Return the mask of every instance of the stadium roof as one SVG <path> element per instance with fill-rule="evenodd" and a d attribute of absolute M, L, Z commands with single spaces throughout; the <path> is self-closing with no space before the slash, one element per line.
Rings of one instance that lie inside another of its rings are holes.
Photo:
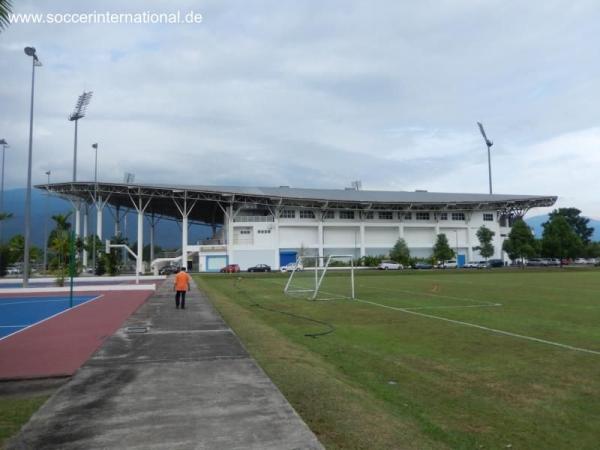
<path fill-rule="evenodd" d="M 229 204 L 255 206 L 280 206 L 327 209 L 386 210 L 449 210 L 464 211 L 485 209 L 522 214 L 531 208 L 552 206 L 558 198 L 554 196 L 512 195 L 500 194 L 439 193 L 423 191 L 377 191 L 346 189 L 315 189 L 280 187 L 191 186 L 183 185 L 98 183 L 96 188 L 94 182 L 70 182 L 35 186 L 65 197 L 81 199 L 89 203 L 93 201 L 95 189 L 109 205 L 129 208 L 133 208 L 133 201 L 149 202 L 146 211 L 161 216 L 180 218 L 179 208 L 184 200 L 195 205 L 190 216 L 191 220 L 208 223 L 223 221 L 223 208 Z"/>

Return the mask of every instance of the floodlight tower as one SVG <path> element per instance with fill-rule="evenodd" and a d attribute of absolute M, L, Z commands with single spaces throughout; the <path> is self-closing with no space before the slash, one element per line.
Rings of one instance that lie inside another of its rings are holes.
<path fill-rule="evenodd" d="M 45 201 L 44 216 L 44 243 L 43 266 L 45 272 L 47 268 L 48 242 L 48 206 L 49 200 Z M 44 172 L 47 177 L 47 181 L 48 187 L 50 184 L 51 170 Z M 50 197 L 48 190 L 47 192 L 47 196 Z"/>
<path fill-rule="evenodd" d="M 93 93 L 92 91 L 86 92 L 84 91 L 78 98 L 73 111 L 69 117 L 68 120 L 75 123 L 74 134 L 74 147 L 73 170 L 72 182 L 77 182 L 77 153 L 78 131 L 78 121 L 85 117 L 86 112 Z M 79 200 L 75 205 L 75 232 L 78 237 L 80 234 L 80 211 Z"/>
<path fill-rule="evenodd" d="M 75 182 L 77 177 L 77 146 L 78 124 L 78 120 L 84 118 L 90 101 L 92 96 L 93 92 L 84 92 L 78 98 L 73 112 L 69 117 L 69 121 L 75 122 L 74 141 L 73 177 L 73 182 Z"/>
<path fill-rule="evenodd" d="M 29 277 L 29 256 L 31 217 L 31 183 L 32 161 L 33 118 L 34 104 L 35 67 L 43 66 L 38 58 L 34 47 L 25 47 L 23 52 L 28 56 L 32 56 L 32 74 L 31 89 L 30 112 L 29 140 L 28 153 L 28 161 L 27 184 L 25 204 L 24 237 L 23 273 L 23 288 L 28 287 Z"/>
<path fill-rule="evenodd" d="M 489 185 L 489 193 L 492 194 L 492 180 L 491 161 L 491 157 L 490 150 L 493 145 L 493 141 L 489 140 L 487 136 L 483 127 L 482 123 L 478 122 L 477 121 L 478 126 L 483 137 L 486 145 L 487 146 L 488 162 Z"/>

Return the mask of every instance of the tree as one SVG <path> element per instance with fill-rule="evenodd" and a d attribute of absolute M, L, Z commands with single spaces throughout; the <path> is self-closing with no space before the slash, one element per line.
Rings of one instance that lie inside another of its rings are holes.
<path fill-rule="evenodd" d="M 573 258 L 580 255 L 583 250 L 583 245 L 581 239 L 573 229 L 564 216 L 560 215 L 554 215 L 550 221 L 544 224 L 544 229 L 542 239 L 542 251 L 544 256 L 560 258 L 562 267 L 562 260 L 568 257 Z"/>
<path fill-rule="evenodd" d="M 399 238 L 392 249 L 390 251 L 390 258 L 395 261 L 407 266 L 410 264 L 410 252 L 408 246 L 403 238 Z"/>
<path fill-rule="evenodd" d="M 10 13 L 11 15 L 12 9 L 12 5 L 10 0 L 0 0 L 0 31 L 4 30 L 10 23 L 9 18 Z"/>
<path fill-rule="evenodd" d="M 487 260 L 490 257 L 494 255 L 495 250 L 492 241 L 495 233 L 489 229 L 483 224 L 478 230 L 476 234 L 480 244 L 480 245 L 474 248 L 479 251 L 480 255 Z"/>
<path fill-rule="evenodd" d="M 543 224 L 544 228 L 555 216 L 560 216 L 564 217 L 573 230 L 580 239 L 583 244 L 589 244 L 594 231 L 594 227 L 588 227 L 589 219 L 580 215 L 581 211 L 576 208 L 560 208 L 549 213 L 549 221 Z"/>
<path fill-rule="evenodd" d="M 0 277 L 4 277 L 6 275 L 8 264 L 9 252 L 8 247 L 0 243 Z M 1 222 L 12 217 L 11 213 L 0 212 L 0 222 Z"/>
<path fill-rule="evenodd" d="M 438 234 L 437 237 L 436 242 L 433 248 L 433 257 L 438 261 L 444 262 L 453 258 L 456 253 L 450 248 L 446 234 Z"/>
<path fill-rule="evenodd" d="M 518 218 L 514 222 L 510 233 L 507 240 L 504 241 L 503 245 L 503 249 L 513 261 L 519 259 L 523 262 L 523 258 L 532 257 L 536 252 L 536 243 L 532 231 L 523 220 L 522 218 Z"/>

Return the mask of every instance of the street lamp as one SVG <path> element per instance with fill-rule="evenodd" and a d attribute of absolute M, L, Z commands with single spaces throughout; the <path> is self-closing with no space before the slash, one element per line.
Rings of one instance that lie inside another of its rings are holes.
<path fill-rule="evenodd" d="M 28 158 L 27 186 L 25 204 L 24 256 L 23 265 L 23 288 L 28 287 L 29 277 L 29 257 L 30 235 L 31 209 L 31 183 L 32 161 L 33 118 L 34 104 L 35 69 L 43 65 L 38 58 L 34 47 L 25 47 L 24 51 L 26 55 L 32 57 L 32 72 L 31 91 L 30 114 L 29 139 Z"/>
<path fill-rule="evenodd" d="M 478 126 L 483 137 L 486 145 L 487 147 L 488 163 L 489 185 L 489 193 L 492 194 L 492 180 L 491 161 L 490 148 L 492 147 L 493 143 L 487 136 L 483 127 L 482 123 L 478 122 L 477 121 Z"/>
<path fill-rule="evenodd" d="M 4 178 L 5 156 L 5 151 L 9 146 L 5 139 L 0 139 L 0 144 L 2 147 L 2 167 L 1 171 L 0 192 L 0 213 L 4 213 Z M 2 222 L 0 219 L 0 242 L 2 242 Z"/>
<path fill-rule="evenodd" d="M 48 200 L 45 202 L 44 221 L 44 247 L 43 266 L 45 272 L 47 269 L 47 261 L 48 239 L 48 205 L 49 201 Z M 50 181 L 51 171 L 49 170 L 44 173 L 47 175 L 47 185 L 50 186 Z M 49 198 L 49 191 L 47 191 L 47 195 Z"/>
<path fill-rule="evenodd" d="M 93 143 L 92 147 L 95 151 L 95 157 L 94 180 L 94 201 L 98 203 L 97 195 L 97 191 L 98 187 L 97 182 L 98 160 L 98 143 Z M 94 233 L 92 243 L 93 257 L 93 269 L 95 274 L 96 268 L 96 249 L 97 229 L 95 235 Z"/>

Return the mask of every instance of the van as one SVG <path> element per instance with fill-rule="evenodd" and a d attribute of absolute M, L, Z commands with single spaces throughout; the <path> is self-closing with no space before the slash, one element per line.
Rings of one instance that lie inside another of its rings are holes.
<path fill-rule="evenodd" d="M 457 262 L 456 260 L 447 260 L 449 261 L 440 262 L 437 267 L 440 268 L 446 269 L 447 268 L 456 268 L 458 267 Z"/>

